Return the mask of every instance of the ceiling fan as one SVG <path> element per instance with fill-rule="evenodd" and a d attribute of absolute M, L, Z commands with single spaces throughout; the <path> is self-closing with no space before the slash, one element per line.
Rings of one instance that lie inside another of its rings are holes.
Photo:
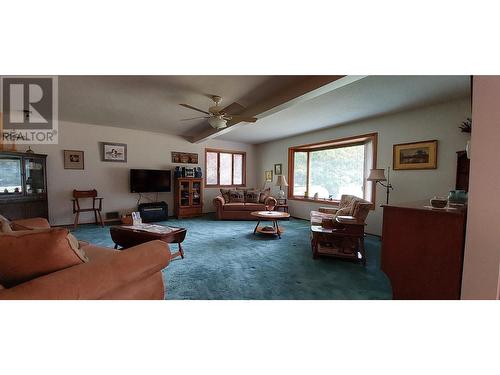
<path fill-rule="evenodd" d="M 236 115 L 228 113 L 231 109 L 243 109 L 243 107 L 237 103 L 234 103 L 225 108 L 218 107 L 220 102 L 223 99 L 219 96 L 214 95 L 215 96 L 210 96 L 214 103 L 214 105 L 209 107 L 207 111 L 197 108 L 187 104 L 179 104 L 182 106 L 206 114 L 206 116 L 203 116 L 186 119 L 182 119 L 181 121 L 186 121 L 198 119 L 207 119 L 209 124 L 214 128 L 218 130 L 227 127 L 227 122 L 232 120 L 238 122 L 249 122 L 253 123 L 257 121 L 257 118 L 253 117 L 244 116 Z"/>

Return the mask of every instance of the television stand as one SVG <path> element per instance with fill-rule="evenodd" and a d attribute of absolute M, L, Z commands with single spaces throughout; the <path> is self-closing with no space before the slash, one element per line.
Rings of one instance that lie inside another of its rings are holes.
<path fill-rule="evenodd" d="M 153 222 L 164 221 L 168 220 L 168 207 L 167 202 L 161 201 L 159 202 L 143 203 L 138 205 L 138 209 L 141 216 L 143 222 Z"/>

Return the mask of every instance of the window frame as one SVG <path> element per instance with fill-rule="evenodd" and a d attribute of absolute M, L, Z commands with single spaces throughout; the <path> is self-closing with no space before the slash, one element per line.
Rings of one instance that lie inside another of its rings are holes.
<path fill-rule="evenodd" d="M 288 181 L 289 185 L 288 194 L 288 199 L 298 201 L 313 202 L 330 205 L 339 205 L 339 200 L 331 200 L 322 198 L 314 199 L 310 197 L 306 198 L 302 196 L 293 196 L 294 182 L 294 164 L 295 152 L 307 152 L 307 169 L 306 186 L 309 186 L 310 172 L 310 153 L 314 151 L 319 151 L 337 148 L 346 147 L 364 144 L 365 145 L 371 142 L 372 147 L 371 154 L 371 165 L 367 169 L 365 164 L 365 174 L 367 170 L 376 168 L 377 162 L 377 153 L 378 133 L 371 133 L 343 138 L 304 145 L 289 147 L 288 152 Z M 376 195 L 376 183 L 372 181 L 366 181 L 367 175 L 364 177 L 366 184 L 371 184 L 370 195 L 369 199 L 365 198 L 372 203 L 372 209 L 375 209 Z M 364 159 L 366 164 L 367 158 Z"/>
<path fill-rule="evenodd" d="M 210 188 L 215 188 L 238 187 L 246 187 L 246 152 L 242 151 L 229 150 L 219 149 L 205 148 L 205 187 Z M 220 153 L 227 154 L 232 154 L 231 185 L 220 185 Z M 207 178 L 208 178 L 207 155 L 209 153 L 217 153 L 217 184 L 209 184 Z M 234 184 L 234 155 L 242 155 L 242 184 Z"/>

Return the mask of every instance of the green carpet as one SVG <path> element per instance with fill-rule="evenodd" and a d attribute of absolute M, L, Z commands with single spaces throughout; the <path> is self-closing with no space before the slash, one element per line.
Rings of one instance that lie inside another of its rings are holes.
<path fill-rule="evenodd" d="M 179 220 L 173 219 L 163 223 L 168 225 L 187 227 L 188 231 L 183 247 L 185 254 L 185 259 L 175 258 L 163 272 L 167 290 L 166 299 L 199 299 L 203 300 L 226 299 L 391 299 L 391 288 L 388 279 L 380 269 L 380 240 L 373 235 L 366 238 L 367 267 L 352 262 L 326 257 L 315 260 L 311 256 L 308 221 L 296 219 L 281 222 L 286 231 L 281 238 L 253 234 L 255 221 L 215 221 L 210 214 L 200 218 Z M 85 240 L 97 245 L 113 247 L 108 228 L 103 228 L 92 225 L 83 225 L 73 232 L 78 239 Z M 172 250 L 176 251 L 177 245 L 172 243 Z"/>

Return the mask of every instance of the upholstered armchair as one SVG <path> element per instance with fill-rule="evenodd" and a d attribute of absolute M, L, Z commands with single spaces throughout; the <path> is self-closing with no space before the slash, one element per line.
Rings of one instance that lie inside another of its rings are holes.
<path fill-rule="evenodd" d="M 310 211 L 311 225 L 318 225 L 328 227 L 333 226 L 335 217 L 340 216 L 351 216 L 355 217 L 363 222 L 365 222 L 367 216 L 372 206 L 372 203 L 361 198 L 351 195 L 342 195 L 338 207 L 319 207 L 318 211 Z"/>

